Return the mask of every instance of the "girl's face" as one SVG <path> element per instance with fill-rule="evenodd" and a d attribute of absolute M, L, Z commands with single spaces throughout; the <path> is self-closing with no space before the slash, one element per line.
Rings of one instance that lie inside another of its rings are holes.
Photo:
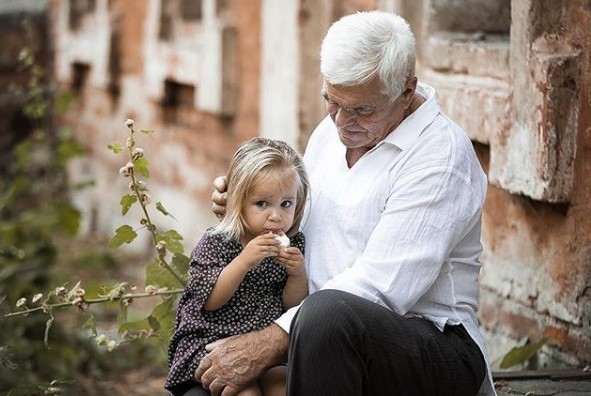
<path fill-rule="evenodd" d="M 280 231 L 286 232 L 292 226 L 295 212 L 297 195 L 297 173 L 295 170 L 288 173 L 284 172 L 273 172 L 264 177 L 261 177 L 255 181 L 243 204 L 242 210 L 246 228 L 245 234 L 242 239 L 242 243 L 246 244 L 255 237 L 269 232 L 276 233 Z"/>

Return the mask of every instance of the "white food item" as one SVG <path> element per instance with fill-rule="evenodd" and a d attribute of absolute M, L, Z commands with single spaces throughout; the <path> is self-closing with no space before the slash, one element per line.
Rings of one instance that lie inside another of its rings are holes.
<path fill-rule="evenodd" d="M 276 234 L 275 237 L 280 243 L 280 247 L 282 248 L 286 248 L 290 246 L 290 241 L 288 237 L 285 233 L 280 233 L 282 234 Z"/>

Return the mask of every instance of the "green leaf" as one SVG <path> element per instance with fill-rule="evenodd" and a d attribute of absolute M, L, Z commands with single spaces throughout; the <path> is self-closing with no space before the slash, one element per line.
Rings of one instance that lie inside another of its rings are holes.
<path fill-rule="evenodd" d="M 120 144 L 118 143 L 112 143 L 108 145 L 107 148 L 111 150 L 113 153 L 118 154 L 122 152 L 122 148 Z"/>
<path fill-rule="evenodd" d="M 162 338 L 167 340 L 171 338 L 174 330 L 175 318 L 175 312 L 172 308 L 174 298 L 169 297 L 164 300 L 154 308 L 150 317 L 156 319 L 159 324 L 159 329 L 155 329 L 153 325 L 152 328 L 159 331 Z"/>
<path fill-rule="evenodd" d="M 150 134 L 154 132 L 154 130 L 150 129 L 140 129 L 140 133 L 141 132 L 145 134 Z"/>
<path fill-rule="evenodd" d="M 172 308 L 173 303 L 175 299 L 171 297 L 165 299 L 160 303 L 154 307 L 152 313 L 145 318 L 130 322 L 121 323 L 118 330 L 120 334 L 127 332 L 133 335 L 142 330 L 147 330 L 151 329 L 160 333 L 161 338 L 166 339 L 170 339 L 174 330 L 175 312 Z"/>
<path fill-rule="evenodd" d="M 121 211 L 122 215 L 126 215 L 131 207 L 132 207 L 132 205 L 138 201 L 137 195 L 135 194 L 128 194 L 122 196 L 120 201 L 121 207 Z"/>
<path fill-rule="evenodd" d="M 157 202 L 156 205 L 156 209 L 166 216 L 169 216 L 175 219 L 176 221 L 176 218 L 165 209 L 161 203 L 162 202 Z"/>
<path fill-rule="evenodd" d="M 116 248 L 120 246 L 124 243 L 131 243 L 137 236 L 137 234 L 130 225 L 124 225 L 115 230 L 115 234 L 110 240 L 108 244 L 108 248 Z"/>
<path fill-rule="evenodd" d="M 119 311 L 116 319 L 116 323 L 120 325 L 126 322 L 127 322 L 128 312 L 128 306 L 121 302 L 119 305 Z"/>
<path fill-rule="evenodd" d="M 141 330 L 147 330 L 151 328 L 147 318 L 142 319 L 130 322 L 121 323 L 118 330 L 119 334 L 127 332 L 131 334 L 135 334 Z"/>
<path fill-rule="evenodd" d="M 97 336 L 97 325 L 95 317 L 91 314 L 91 313 L 87 312 L 85 314 L 86 320 L 82 323 L 81 328 L 90 330 L 90 331 L 93 336 Z"/>
<path fill-rule="evenodd" d="M 188 276 L 188 272 L 189 268 L 190 258 L 180 253 L 175 253 L 172 259 L 172 263 L 173 267 L 179 275 L 180 274 L 185 280 Z"/>
<path fill-rule="evenodd" d="M 134 170 L 135 170 L 141 174 L 144 178 L 149 178 L 150 173 L 148 167 L 149 163 L 147 159 L 143 157 L 135 160 L 133 164 L 134 164 Z"/>
<path fill-rule="evenodd" d="M 114 299 L 121 296 L 125 294 L 126 288 L 129 285 L 128 282 L 121 282 L 116 284 L 107 290 L 106 289 L 106 293 L 101 295 L 102 296 L 107 298 L 111 301 L 114 301 Z"/>
<path fill-rule="evenodd" d="M 535 343 L 531 344 L 527 343 L 520 347 L 515 347 L 510 350 L 503 358 L 499 366 L 502 370 L 519 364 L 525 364 L 529 359 L 535 355 L 542 346 L 546 343 L 546 339 L 542 338 L 541 340 Z"/>
<path fill-rule="evenodd" d="M 182 243 L 183 237 L 175 230 L 168 230 L 167 232 L 161 233 L 156 236 L 156 241 L 158 242 L 163 240 L 166 242 L 167 246 L 166 246 L 169 251 L 173 253 L 184 253 L 184 247 Z"/>
<path fill-rule="evenodd" d="M 156 262 L 146 266 L 146 276 L 145 285 L 154 285 L 160 287 L 166 287 L 170 289 L 174 289 L 180 287 L 179 282 L 167 269 L 163 267 Z"/>

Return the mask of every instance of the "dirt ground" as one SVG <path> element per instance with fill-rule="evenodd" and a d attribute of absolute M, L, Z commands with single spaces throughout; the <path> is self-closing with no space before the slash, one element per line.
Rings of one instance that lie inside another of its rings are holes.
<path fill-rule="evenodd" d="M 65 394 L 75 396 L 103 396 L 107 395 L 114 396 L 168 396 L 168 394 L 164 389 L 164 377 L 154 375 L 153 371 L 149 368 L 138 367 L 138 368 L 123 373 L 113 374 L 113 377 L 101 379 L 85 377 L 80 376 L 76 379 L 76 383 L 72 389 L 65 389 Z"/>

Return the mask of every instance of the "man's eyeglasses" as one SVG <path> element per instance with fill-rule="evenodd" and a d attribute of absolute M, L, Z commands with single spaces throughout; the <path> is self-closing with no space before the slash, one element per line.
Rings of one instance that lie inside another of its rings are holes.
<path fill-rule="evenodd" d="M 347 107 L 341 105 L 329 99 L 327 92 L 323 90 L 321 93 L 325 101 L 326 109 L 329 114 L 333 114 L 337 112 L 342 109 L 348 113 L 352 113 L 358 116 L 367 116 L 371 115 L 375 112 L 376 108 L 369 106 Z"/>

